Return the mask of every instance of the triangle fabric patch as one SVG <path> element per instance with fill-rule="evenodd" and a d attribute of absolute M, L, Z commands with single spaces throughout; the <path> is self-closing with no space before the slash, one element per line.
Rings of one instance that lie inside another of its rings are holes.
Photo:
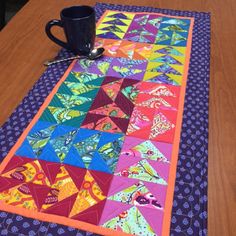
<path fill-rule="evenodd" d="M 87 138 L 82 141 L 75 144 L 74 145 L 74 146 L 82 159 L 86 167 L 87 169 L 91 163 L 95 152 L 96 152 L 97 148 L 97 146 L 99 142 L 101 135 L 102 134 L 98 133 Z"/>
<path fill-rule="evenodd" d="M 182 74 L 178 71 L 174 69 L 174 68 L 167 64 L 161 64 L 163 65 L 158 65 L 158 66 L 148 70 L 148 71 L 153 72 L 158 72 L 166 74 L 169 74 L 180 75 Z"/>
<path fill-rule="evenodd" d="M 73 216 L 72 219 L 73 219 L 96 225 L 98 225 L 103 211 L 104 206 L 106 201 L 104 200 L 101 201 L 87 209 L 77 215 Z"/>
<path fill-rule="evenodd" d="M 71 147 L 73 143 L 73 141 L 78 131 L 79 130 L 73 130 L 68 133 L 62 136 L 60 136 L 56 138 L 50 140 L 50 144 L 54 150 L 57 156 L 61 162 L 63 162 Z"/>
<path fill-rule="evenodd" d="M 77 117 L 80 117 L 86 114 L 85 112 L 76 110 L 69 109 L 63 108 L 53 107 L 49 106 L 48 109 L 53 116 L 57 123 L 62 123 Z"/>
<path fill-rule="evenodd" d="M 81 188 L 78 193 L 76 200 L 70 213 L 70 217 L 72 217 L 78 214 L 95 205 L 99 202 L 105 199 L 106 197 L 103 193 L 101 189 L 94 179 L 92 175 L 91 175 L 88 170 L 85 176 L 84 175 L 84 180 L 82 184 Z"/>
<path fill-rule="evenodd" d="M 133 156 L 139 157 L 145 159 L 156 161 L 160 161 L 167 162 L 167 159 L 153 143 L 152 141 L 148 140 L 146 140 L 133 147 L 129 149 L 123 149 L 123 151 L 121 154 L 125 155 L 127 157 L 135 157 Z"/>
<path fill-rule="evenodd" d="M 21 183 L 32 183 L 40 185 L 45 185 L 50 186 L 50 183 L 41 166 L 39 161 L 37 160 L 33 161 L 32 159 L 31 162 L 28 162 L 20 166 L 18 166 L 10 171 L 3 174 L 1 175 L 4 177 L 15 179 L 21 181 L 23 182 Z"/>
<path fill-rule="evenodd" d="M 130 18 L 126 15 L 122 13 L 117 13 L 113 14 L 106 17 L 112 18 L 121 19 L 125 19 L 129 20 Z"/>
<path fill-rule="evenodd" d="M 57 127 L 54 125 L 51 126 L 45 129 L 41 130 L 38 131 L 34 133 L 30 133 L 27 137 L 27 139 L 33 151 L 37 157 L 41 154 L 43 149 L 46 145 L 50 138 L 50 137 L 55 129 Z"/>
<path fill-rule="evenodd" d="M 69 109 L 70 108 L 76 107 L 77 106 L 81 106 L 83 104 L 91 102 L 93 100 L 90 98 L 74 95 L 70 95 L 62 94 L 57 93 L 56 95 L 59 99 L 65 108 Z"/>
<path fill-rule="evenodd" d="M 170 64 L 181 65 L 183 64 L 174 58 L 168 55 L 166 55 L 164 56 L 158 57 L 154 59 L 150 60 L 153 62 L 165 63 Z"/>
<path fill-rule="evenodd" d="M 12 183 L 8 182 L 8 189 L 0 193 L 0 200 L 4 201 L 6 204 L 11 205 L 15 207 L 25 208 L 28 210 L 33 211 L 37 211 L 39 210 L 37 205 L 36 204 L 34 199 L 35 195 L 35 194 L 29 186 L 29 184 L 26 184 L 16 185 L 13 187 L 9 188 Z M 4 187 L 6 187 L 6 177 L 4 183 L 2 180 L 4 179 L 0 178 L 0 182 L 4 184 Z M 41 185 L 37 185 L 41 188 L 43 187 Z M 36 203 L 40 204 L 40 200 Z M 0 192 L 1 191 L 2 188 L 0 188 Z"/>
<path fill-rule="evenodd" d="M 59 202 L 58 202 L 52 206 L 43 211 L 43 212 L 51 214 L 63 216 L 68 217 L 75 201 L 77 196 L 77 194 L 75 194 L 71 196 Z"/>
<path fill-rule="evenodd" d="M 41 160 L 39 160 L 39 162 L 50 183 L 52 185 L 54 182 L 57 175 L 60 171 L 60 169 L 61 165 L 58 163 L 49 162 Z"/>
<path fill-rule="evenodd" d="M 50 187 L 41 185 L 33 184 L 34 183 L 30 183 L 26 185 L 30 188 L 29 189 L 31 194 L 34 200 L 34 201 L 38 208 L 38 210 L 40 210 L 44 202 L 46 197 L 50 190 Z"/>
<path fill-rule="evenodd" d="M 6 173 L 18 167 L 19 166 L 21 166 L 27 163 L 33 161 L 31 160 L 33 159 L 24 157 L 18 156 L 13 156 L 9 162 L 8 162 L 6 167 L 5 167 L 3 172 L 1 173 Z"/>
<path fill-rule="evenodd" d="M 157 50 L 153 52 L 156 53 L 157 53 L 169 55 L 180 56 L 184 56 L 183 54 L 173 47 L 171 46 L 167 46 L 169 47 L 165 47 Z"/>
<path fill-rule="evenodd" d="M 145 185 L 141 180 L 133 185 L 113 195 L 108 198 L 109 200 L 118 201 L 127 204 L 129 204 L 141 207 L 147 207 L 153 209 L 163 209 L 163 207 Z"/>
<path fill-rule="evenodd" d="M 176 126 L 168 120 L 165 115 L 164 115 L 160 112 L 154 116 L 153 124 L 149 138 L 151 139 L 155 139 L 158 136 L 164 134 L 168 131 L 174 128 Z"/>
<path fill-rule="evenodd" d="M 182 42 L 184 42 L 188 39 L 187 38 L 175 32 L 174 31 L 172 37 L 171 41 L 171 45 L 176 45 Z"/>
<path fill-rule="evenodd" d="M 113 178 L 113 175 L 103 172 L 93 170 L 89 170 L 89 172 L 94 179 L 95 181 L 98 185 L 104 195 L 107 196 L 110 186 L 110 184 Z"/>
<path fill-rule="evenodd" d="M 155 236 L 156 234 L 155 233 L 149 224 L 140 212 L 137 207 L 133 207 L 121 213 L 117 216 L 104 223 L 103 226 L 107 228 L 113 229 L 117 231 L 120 231 L 134 235 L 136 235 Z"/>
<path fill-rule="evenodd" d="M 116 25 L 127 26 L 127 24 L 120 19 L 113 19 L 115 20 L 111 20 L 104 22 L 103 23 L 103 24 L 107 24 Z"/>
<path fill-rule="evenodd" d="M 168 185 L 167 184 L 166 180 L 161 177 L 154 168 L 150 165 L 148 161 L 144 159 L 145 160 L 142 160 L 133 165 L 129 166 L 126 168 L 122 170 L 117 173 L 115 173 L 115 175 L 120 176 L 131 178 L 140 179 L 138 180 L 145 181 L 160 184 L 164 185 Z"/>
<path fill-rule="evenodd" d="M 66 166 L 61 166 L 60 171 L 57 175 L 54 183 L 51 187 L 51 190 L 47 196 L 42 207 L 42 209 L 46 210 L 55 204 L 56 204 L 73 195 L 78 192 L 78 188 L 77 187 L 73 181 L 65 167 Z"/>

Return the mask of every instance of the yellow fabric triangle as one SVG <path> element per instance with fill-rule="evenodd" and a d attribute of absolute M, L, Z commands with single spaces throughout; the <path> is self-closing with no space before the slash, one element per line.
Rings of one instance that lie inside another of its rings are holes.
<path fill-rule="evenodd" d="M 45 185 L 50 186 L 50 183 L 43 170 L 38 160 L 37 160 L 25 164 L 10 171 L 1 175 L 4 177 L 13 178 L 15 177 L 17 179 L 23 179 L 25 183 L 31 182 L 32 183 L 41 185 Z"/>
<path fill-rule="evenodd" d="M 64 166 L 61 166 L 60 171 L 57 175 L 55 181 L 55 183 L 51 186 L 52 192 L 51 190 L 47 197 L 52 199 L 53 198 L 57 198 L 57 202 L 59 202 L 69 197 L 78 192 L 78 190 L 75 184 L 67 171 Z M 47 202 L 42 206 L 42 209 L 46 209 L 52 206 L 54 203 L 51 204 Z"/>
<path fill-rule="evenodd" d="M 21 190 L 28 189 L 23 185 L 25 184 L 21 184 L 9 189 L 4 191 L 0 193 L 0 200 L 5 202 L 6 204 L 15 206 L 16 207 L 26 208 L 26 209 L 34 211 L 38 211 L 37 205 L 35 203 L 32 196 L 29 195 L 24 193 L 25 192 Z M 19 189 L 20 187 L 21 191 Z"/>
<path fill-rule="evenodd" d="M 92 206 L 105 199 L 106 197 L 99 186 L 95 181 L 91 174 L 90 174 L 88 170 L 84 178 L 82 185 L 75 202 L 70 213 L 69 217 L 72 217 L 87 209 Z"/>

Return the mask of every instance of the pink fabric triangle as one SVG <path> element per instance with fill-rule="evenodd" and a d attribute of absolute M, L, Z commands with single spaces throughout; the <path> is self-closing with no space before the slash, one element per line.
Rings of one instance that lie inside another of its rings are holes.
<path fill-rule="evenodd" d="M 115 173 L 117 173 L 124 170 L 125 169 L 137 163 L 140 159 L 141 158 L 129 158 L 122 156 L 120 158 L 119 156 L 119 161 L 116 168 Z"/>
<path fill-rule="evenodd" d="M 167 187 L 164 185 L 152 183 L 150 182 L 142 181 L 148 189 L 158 201 L 164 209 L 165 205 L 166 193 Z"/>
<path fill-rule="evenodd" d="M 134 184 L 139 182 L 140 181 L 136 179 L 126 178 L 118 176 L 114 176 L 113 179 L 112 183 L 109 190 L 108 197 L 113 195 L 133 185 L 134 185 Z"/>
<path fill-rule="evenodd" d="M 156 161 L 150 161 L 152 160 L 148 161 L 151 165 L 163 179 L 167 182 L 168 182 L 169 172 L 169 168 L 170 168 L 169 164 Z"/>
<path fill-rule="evenodd" d="M 101 225 L 113 218 L 117 217 L 119 214 L 129 209 L 134 206 L 126 204 L 115 201 L 110 200 L 106 200 L 106 203 L 101 217 L 99 223 L 99 225 Z"/>
<path fill-rule="evenodd" d="M 162 235 L 161 233 L 162 229 L 163 219 L 163 211 L 157 209 L 153 209 L 142 207 L 137 207 L 140 212 L 157 235 Z"/>

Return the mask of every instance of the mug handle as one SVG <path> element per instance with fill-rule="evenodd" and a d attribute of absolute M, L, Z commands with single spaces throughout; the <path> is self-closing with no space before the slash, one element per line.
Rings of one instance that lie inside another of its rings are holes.
<path fill-rule="evenodd" d="M 60 46 L 64 48 L 69 49 L 68 45 L 66 44 L 68 43 L 66 43 L 61 40 L 57 38 L 52 34 L 51 29 L 54 26 L 58 26 L 62 28 L 63 28 L 63 24 L 60 20 L 54 19 L 50 21 L 46 24 L 45 29 L 45 31 L 48 37 L 54 42 Z"/>

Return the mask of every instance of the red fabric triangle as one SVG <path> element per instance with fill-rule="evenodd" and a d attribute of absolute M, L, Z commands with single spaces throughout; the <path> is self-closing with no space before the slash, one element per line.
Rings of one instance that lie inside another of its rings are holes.
<path fill-rule="evenodd" d="M 29 188 L 31 194 L 34 200 L 34 201 L 40 211 L 42 205 L 43 205 L 44 202 L 50 190 L 50 187 L 43 185 L 39 185 L 31 183 L 28 183 L 27 185 Z"/>
<path fill-rule="evenodd" d="M 86 125 L 90 123 L 95 123 L 99 121 L 101 119 L 106 117 L 105 115 L 101 115 L 97 114 L 88 113 L 82 125 Z"/>
<path fill-rule="evenodd" d="M 118 127 L 119 127 L 122 132 L 125 133 L 127 129 L 129 122 L 129 121 L 130 120 L 121 118 L 115 117 L 110 117 L 110 118 L 117 126 Z"/>
<path fill-rule="evenodd" d="M 115 77 L 107 76 L 104 80 L 102 84 L 102 86 L 109 83 L 119 80 L 121 80 L 119 78 Z"/>
<path fill-rule="evenodd" d="M 68 217 L 72 208 L 77 197 L 77 193 L 73 195 L 55 204 L 49 208 L 45 210 L 43 210 L 43 212 L 58 215 Z"/>
<path fill-rule="evenodd" d="M 141 82 L 133 79 L 125 79 L 122 84 L 121 88 L 119 89 L 121 90 L 126 87 L 134 85 L 139 83 Z"/>
<path fill-rule="evenodd" d="M 4 173 L 5 173 L 16 168 L 25 164 L 29 162 L 32 162 L 36 159 L 32 159 L 18 156 L 13 156 L 9 162 L 8 163 L 3 172 Z"/>
<path fill-rule="evenodd" d="M 96 98 L 93 103 L 90 109 L 90 110 L 94 110 L 95 109 L 111 103 L 114 101 L 107 95 L 103 89 L 100 89 L 96 97 Z"/>
<path fill-rule="evenodd" d="M 102 201 L 95 205 L 89 208 L 84 211 L 73 217 L 71 218 L 74 219 L 78 220 L 93 224 L 98 225 L 102 214 L 102 212 L 104 208 L 106 200 L 102 200 Z"/>
<path fill-rule="evenodd" d="M 140 129 L 133 132 L 130 132 L 129 135 L 134 136 L 139 138 L 148 139 L 150 134 L 151 126 L 152 125 L 148 125 Z"/>
<path fill-rule="evenodd" d="M 7 190 L 18 185 L 22 184 L 22 182 L 18 180 L 9 178 L 1 177 L 0 175 L 0 192 Z"/>
<path fill-rule="evenodd" d="M 129 116 L 131 116 L 134 106 L 132 102 L 125 96 L 121 93 L 118 93 L 118 94 L 115 101 L 117 105 L 123 112 Z"/>
<path fill-rule="evenodd" d="M 44 172 L 51 184 L 54 184 L 54 182 L 56 178 L 57 175 L 60 171 L 61 164 L 60 163 L 46 162 L 48 161 L 39 160 L 39 162 Z"/>
<path fill-rule="evenodd" d="M 80 189 L 83 182 L 84 178 L 85 175 L 87 170 L 81 168 L 68 165 L 65 165 L 66 169 L 67 170 L 69 174 L 76 186 L 78 190 Z"/>
<path fill-rule="evenodd" d="M 89 170 L 90 174 L 92 175 L 94 179 L 97 183 L 101 189 L 103 193 L 103 194 L 107 196 L 110 186 L 111 182 L 113 178 L 113 175 L 103 172 L 91 170 Z"/>
<path fill-rule="evenodd" d="M 115 109 L 113 110 L 119 109 L 120 115 L 121 116 L 123 115 L 124 116 L 128 115 L 121 109 L 120 108 L 115 102 L 108 104 L 102 107 L 97 108 L 93 110 L 90 110 L 90 115 L 91 113 L 93 114 L 97 114 L 101 113 L 100 114 L 108 116 L 110 113 L 110 108 L 111 110 Z"/>

